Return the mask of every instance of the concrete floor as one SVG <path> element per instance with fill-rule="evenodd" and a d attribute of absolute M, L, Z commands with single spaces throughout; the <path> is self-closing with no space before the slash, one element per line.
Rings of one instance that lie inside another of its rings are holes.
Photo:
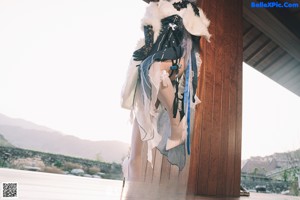
<path fill-rule="evenodd" d="M 218 198 L 194 196 L 186 196 L 185 188 L 178 185 L 151 185 L 142 183 L 126 182 L 124 188 L 122 187 L 123 183 L 122 181 L 109 180 L 103 179 L 79 177 L 76 176 L 52 174 L 39 172 L 33 172 L 9 169 L 0 168 L 0 182 L 13 182 L 18 184 L 18 191 L 17 195 L 19 200 L 142 200 L 205 200 L 300 200 L 300 197 L 296 197 L 280 195 L 256 193 L 251 193 L 250 197 L 230 198 L 224 198 L 220 197 Z M 3 189 L 1 183 L 1 190 L 0 199 L 3 199 Z"/>

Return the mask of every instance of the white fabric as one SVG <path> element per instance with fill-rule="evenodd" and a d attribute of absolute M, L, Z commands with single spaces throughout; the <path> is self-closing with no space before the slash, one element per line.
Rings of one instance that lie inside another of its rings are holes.
<path fill-rule="evenodd" d="M 160 20 L 165 17 L 176 14 L 182 17 L 185 28 L 193 35 L 202 36 L 208 40 L 211 36 L 208 31 L 208 27 L 210 23 L 203 11 L 199 7 L 200 17 L 196 16 L 191 6 L 192 5 L 188 5 L 186 9 L 182 9 L 178 11 L 174 8 L 172 4 L 180 1 L 176 0 L 167 1 L 165 0 L 161 0 L 158 2 L 150 2 L 149 6 L 147 7 L 146 12 L 141 22 L 142 26 L 147 25 L 152 25 L 154 33 L 154 42 L 155 42 L 160 31 L 161 24 Z M 132 109 L 133 101 L 135 90 L 137 75 L 138 74 L 136 64 L 137 66 L 140 62 L 135 61 L 131 60 L 127 72 L 127 77 L 122 89 L 121 98 L 121 106 L 126 109 Z M 136 47 L 137 50 L 145 44 L 144 39 L 140 39 Z"/>
<path fill-rule="evenodd" d="M 141 136 L 141 140 L 146 141 L 148 145 L 148 161 L 152 163 L 152 149 L 158 146 L 162 139 L 162 135 L 157 132 L 157 128 L 159 115 L 165 109 L 161 106 L 156 108 L 155 102 L 156 103 L 161 82 L 166 83 L 164 80 L 168 75 L 165 70 L 161 73 L 159 61 L 152 64 L 149 71 L 149 75 L 151 84 L 151 101 L 147 98 L 142 98 L 146 91 L 143 91 L 143 82 L 137 85 L 138 75 L 138 68 L 135 66 L 141 63 L 139 62 L 131 60 L 128 68 L 126 81 L 122 89 L 121 102 L 121 107 L 132 110 L 138 122 Z M 173 7 L 173 2 L 178 2 L 178 0 L 173 0 L 169 1 L 161 0 L 158 2 L 151 2 L 146 10 L 145 16 L 142 20 L 142 27 L 145 25 L 152 25 L 154 32 L 154 43 L 159 35 L 161 24 L 161 19 L 176 14 L 182 17 L 184 26 L 191 35 L 202 36 L 208 40 L 210 37 L 208 30 L 209 22 L 202 10 L 199 8 L 200 12 L 200 16 L 196 16 L 190 4 L 187 8 L 185 8 L 178 11 Z M 180 82 L 180 90 L 184 89 L 185 80 L 183 76 Z M 136 49 L 138 49 L 146 43 L 141 39 L 138 44 Z M 195 108 L 195 104 L 199 103 L 199 99 L 195 97 L 197 103 L 191 104 L 191 108 Z M 190 69 L 190 81 L 189 85 L 191 86 L 192 77 L 193 75 Z"/>
<path fill-rule="evenodd" d="M 140 63 L 141 62 L 139 62 L 132 60 L 131 59 L 130 64 L 127 73 L 126 82 L 123 86 L 122 90 L 121 101 L 121 106 L 126 109 L 132 109 L 135 91 L 137 79 L 138 79 L 138 68 L 135 66 Z"/>
<path fill-rule="evenodd" d="M 209 27 L 210 22 L 201 8 L 198 8 L 200 16 L 195 15 L 192 6 L 188 3 L 187 7 L 178 11 L 173 7 L 173 3 L 181 1 L 179 0 L 173 0 L 169 1 L 163 0 L 158 1 L 160 2 L 150 2 L 149 6 L 147 7 L 145 15 L 142 21 L 142 29 L 144 25 L 152 25 L 155 34 L 154 37 L 154 42 L 159 34 L 160 26 L 160 20 L 168 16 L 176 14 L 182 17 L 184 26 L 190 34 L 198 36 L 202 36 L 209 41 L 210 36 L 211 36 L 208 30 L 208 25 Z"/>

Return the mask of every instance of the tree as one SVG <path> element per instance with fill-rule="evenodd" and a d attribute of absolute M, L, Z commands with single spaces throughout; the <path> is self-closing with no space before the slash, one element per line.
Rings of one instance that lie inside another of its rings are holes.
<path fill-rule="evenodd" d="M 255 168 L 252 173 L 253 177 L 252 176 L 253 182 L 255 180 L 258 170 L 258 168 Z"/>
<path fill-rule="evenodd" d="M 289 175 L 289 174 L 288 170 L 284 170 L 284 172 L 282 176 L 282 177 L 285 183 L 286 182 L 287 182 Z"/>

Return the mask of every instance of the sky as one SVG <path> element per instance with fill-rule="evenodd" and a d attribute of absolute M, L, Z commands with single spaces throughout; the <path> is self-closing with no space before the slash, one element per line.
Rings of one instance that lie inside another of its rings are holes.
<path fill-rule="evenodd" d="M 131 132 L 131 125 L 129 121 L 129 111 L 120 107 L 120 96 L 122 86 L 125 80 L 127 67 L 132 53 L 137 41 L 143 34 L 140 28 L 140 20 L 147 4 L 141 0 L 133 0 L 127 1 L 119 0 L 109 1 L 87 0 L 0 0 L 0 113 L 15 118 L 21 118 L 79 138 L 93 140 L 119 140 L 130 144 Z M 300 110 L 300 98 L 245 64 L 244 68 L 243 97 L 243 159 L 259 155 L 267 155 L 277 152 L 289 151 L 300 148 L 300 126 L 297 120 Z"/>

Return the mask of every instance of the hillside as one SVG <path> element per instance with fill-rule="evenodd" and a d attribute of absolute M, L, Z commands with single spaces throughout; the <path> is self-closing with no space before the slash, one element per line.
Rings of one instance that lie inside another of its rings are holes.
<path fill-rule="evenodd" d="M 0 134 L 0 146 L 7 147 L 13 147 L 13 145 L 8 142 L 4 137 L 4 136 Z"/>
<path fill-rule="evenodd" d="M 300 167 L 300 149 L 297 150 L 288 152 L 279 153 L 275 153 L 271 155 L 263 157 L 258 156 L 256 157 L 251 157 L 251 158 L 244 161 L 243 160 L 244 164 L 242 168 L 242 172 L 247 173 L 253 173 L 255 170 L 257 174 L 266 174 L 269 172 L 282 168 L 296 167 Z"/>
<path fill-rule="evenodd" d="M 96 160 L 101 160 L 105 162 L 113 162 L 120 163 L 123 157 L 127 155 L 129 147 L 129 144 L 124 143 L 119 141 L 93 141 L 81 139 L 70 135 L 65 135 L 59 132 L 46 127 L 40 126 L 30 122 L 23 120 L 10 118 L 0 114 L 0 134 L 5 138 L 7 142 L 16 147 L 26 149 L 57 154 L 61 154 L 65 155 Z"/>
<path fill-rule="evenodd" d="M 119 180 L 122 179 L 122 172 L 120 164 L 112 163 L 107 163 L 93 160 L 78 158 L 56 154 L 45 153 L 41 152 L 11 147 L 6 147 L 0 146 L 0 167 L 25 170 L 44 172 L 50 173 L 65 174 L 70 174 L 82 176 L 98 178 L 115 179 Z M 80 171 L 80 173 L 76 173 L 76 171 Z"/>
<path fill-rule="evenodd" d="M 241 170 L 241 185 L 248 189 L 255 190 L 257 185 L 266 187 L 267 192 L 278 193 L 285 192 L 289 192 L 286 194 L 298 196 L 300 191 L 298 190 L 300 183 L 299 179 L 300 175 L 300 149 L 294 151 L 279 153 L 275 153 L 271 155 L 263 157 L 258 156 L 252 157 L 246 161 Z"/>
<path fill-rule="evenodd" d="M 12 118 L 4 115 L 0 113 L 0 125 L 14 126 L 19 127 L 26 129 L 30 129 L 44 131 L 53 132 L 55 131 L 51 129 L 44 126 L 38 125 L 32 122 L 25 120 L 16 118 Z"/>

